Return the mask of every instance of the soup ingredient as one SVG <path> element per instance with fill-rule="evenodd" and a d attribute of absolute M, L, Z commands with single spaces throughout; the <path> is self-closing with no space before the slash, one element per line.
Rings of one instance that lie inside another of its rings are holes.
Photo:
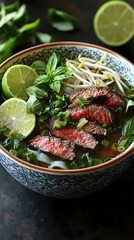
<path fill-rule="evenodd" d="M 74 90 L 70 96 L 69 100 L 71 101 L 69 102 L 74 102 L 78 100 L 80 95 L 81 96 L 82 96 L 84 100 L 87 100 L 90 93 L 92 95 L 94 100 L 98 99 L 98 103 L 100 102 L 106 105 L 111 106 L 115 108 L 123 107 L 124 109 L 126 106 L 126 102 L 125 98 L 118 93 L 107 88 L 103 87 L 97 87 L 91 86 L 91 87 L 79 89 Z"/>
<path fill-rule="evenodd" d="M 78 99 L 75 103 L 79 104 L 79 105 L 83 106 L 90 103 L 90 101 L 91 103 L 93 99 L 93 95 L 91 94 L 89 94 L 86 98 L 85 100 L 83 97 L 84 96 L 77 96 L 77 100 Z M 71 102 L 71 101 L 70 100 L 70 102 Z"/>
<path fill-rule="evenodd" d="M 76 18 L 69 14 L 65 12 L 58 10 L 57 10 L 53 8 L 49 8 L 48 11 L 48 17 L 49 21 L 53 28 L 54 28 L 60 31 L 71 31 L 75 29 L 79 26 L 77 21 Z"/>
<path fill-rule="evenodd" d="M 128 86 L 118 73 L 111 69 L 108 65 L 106 55 L 107 57 L 107 53 L 104 53 L 100 60 L 91 59 L 86 57 L 82 57 L 80 54 L 76 60 L 68 60 L 66 61 L 66 65 L 69 69 L 74 71 L 71 77 L 66 80 L 62 81 L 64 85 L 74 88 L 86 88 L 93 85 L 95 86 L 102 87 L 106 87 L 108 88 L 113 86 L 114 83 L 114 85 L 122 95 L 125 95 L 125 91 L 127 90 L 131 91 L 130 90 Z"/>
<path fill-rule="evenodd" d="M 0 13 L 1 17 L 0 22 L 0 36 L 2 37 L 3 41 L 0 42 L 0 63 L 1 63 L 7 58 L 12 55 L 14 49 L 25 44 L 30 43 L 33 45 L 33 42 L 36 43 L 38 38 L 41 43 L 51 42 L 52 38 L 49 34 L 37 32 L 40 22 L 40 18 L 35 21 L 31 23 L 29 23 L 29 16 L 26 4 L 19 5 L 19 1 L 17 1 L 13 4 L 5 6 L 4 2 L 1 3 L 1 9 Z"/>
<path fill-rule="evenodd" d="M 96 122 L 92 122 L 88 121 L 90 122 L 86 123 L 87 124 L 83 126 L 82 129 L 83 130 L 94 135 L 102 135 L 106 136 L 107 134 L 107 129 L 101 126 Z M 76 127 L 78 128 L 79 123 L 76 123 Z"/>
<path fill-rule="evenodd" d="M 68 108 L 71 113 L 70 115 L 70 119 L 73 121 L 79 121 L 79 119 L 84 118 L 85 118 L 91 121 L 96 121 L 100 124 L 107 124 L 107 126 L 110 126 L 114 124 L 115 117 L 115 113 L 114 109 L 102 105 L 96 104 L 90 103 L 92 104 L 90 104 L 86 106 L 80 107 L 82 106 L 74 106 L 73 108 L 73 104 L 70 106 Z"/>
<path fill-rule="evenodd" d="M 59 129 L 54 128 L 54 122 L 55 118 L 52 118 L 50 122 L 50 128 L 52 135 L 65 139 L 72 141 L 76 144 L 85 148 L 95 149 L 97 147 L 98 143 L 98 142 L 91 134 L 87 133 L 82 130 L 78 130 L 74 127 L 68 127 L 70 126 L 64 127 L 63 127 Z"/>
<path fill-rule="evenodd" d="M 23 99 L 23 100 L 27 100 L 28 97 L 27 92 L 27 88 L 32 85 L 34 84 L 34 82 L 38 75 L 37 74 L 31 67 L 25 65 L 21 65 L 19 64 L 9 67 L 8 69 L 5 73 L 2 79 L 2 90 L 6 98 L 15 97 Z"/>
<path fill-rule="evenodd" d="M 26 137 L 32 132 L 35 127 L 36 121 L 35 115 L 33 114 L 27 114 L 26 109 L 26 103 L 24 100 L 16 98 L 12 98 L 7 100 L 0 106 L 0 128 L 6 127 L 11 131 L 4 131 L 3 134 L 8 137 L 11 137 L 13 133 L 14 134 L 18 133 L 24 135 L 22 136 Z"/>
<path fill-rule="evenodd" d="M 101 6 L 96 13 L 94 19 L 94 29 L 96 34 L 101 41 L 108 45 L 113 46 L 120 46 L 128 42 L 134 35 L 134 10 L 129 3 L 128 3 L 124 1 L 108 1 Z"/>
<path fill-rule="evenodd" d="M 47 136 L 41 136 L 39 135 L 30 140 L 30 145 L 44 152 L 47 152 L 51 153 L 56 156 L 62 157 L 64 159 L 73 160 L 73 159 L 75 156 L 74 150 L 75 144 L 72 142 L 68 140 L 62 140 L 61 138 L 57 138 L 52 136 L 53 137 Z"/>
<path fill-rule="evenodd" d="M 48 62 L 46 66 L 46 74 L 42 75 L 39 75 L 35 82 L 36 86 L 38 86 L 38 88 L 41 84 L 42 88 L 44 84 L 45 88 L 47 85 L 51 90 L 52 88 L 55 92 L 59 93 L 59 92 L 61 88 L 61 80 L 65 79 L 71 76 L 73 72 L 74 71 L 70 70 L 66 67 L 62 66 L 58 66 L 58 60 L 57 56 L 55 52 L 53 52 L 48 61 Z"/>
<path fill-rule="evenodd" d="M 133 117 L 127 121 L 123 129 L 123 136 L 126 137 L 133 135 L 134 135 L 134 117 Z"/>

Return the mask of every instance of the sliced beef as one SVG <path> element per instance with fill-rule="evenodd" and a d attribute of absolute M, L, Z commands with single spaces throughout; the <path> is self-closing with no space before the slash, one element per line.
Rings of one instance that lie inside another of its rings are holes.
<path fill-rule="evenodd" d="M 126 101 L 125 98 L 118 93 L 110 89 L 103 87 L 97 87 L 93 86 L 91 87 L 78 89 L 72 92 L 72 94 L 70 96 L 70 101 L 71 103 L 77 101 L 78 101 L 78 96 L 84 96 L 82 97 L 86 100 L 87 99 L 89 94 L 92 94 L 95 100 L 97 100 L 97 104 L 98 103 L 102 102 L 101 103 L 106 105 L 111 106 L 117 109 L 119 107 L 123 107 L 123 109 L 126 105 Z"/>
<path fill-rule="evenodd" d="M 94 135 L 102 135 L 107 136 L 107 129 L 102 127 L 103 126 L 101 126 L 96 122 L 88 122 L 88 123 L 84 125 L 81 129 L 85 131 Z M 78 123 L 76 123 L 76 128 L 78 125 Z"/>
<path fill-rule="evenodd" d="M 94 149 L 97 147 L 98 143 L 98 142 L 91 134 L 87 133 L 86 132 L 82 130 L 78 130 L 74 127 L 68 127 L 70 126 L 64 127 L 63 127 L 59 129 L 54 128 L 54 122 L 55 118 L 52 118 L 50 122 L 50 128 L 52 135 L 54 135 L 58 137 L 72 141 L 76 144 L 85 148 Z"/>
<path fill-rule="evenodd" d="M 54 154 L 52 155 L 58 156 L 64 159 L 73 160 L 75 156 L 74 150 L 75 144 L 72 142 L 68 140 L 63 140 L 60 138 L 47 136 L 43 136 L 37 135 L 37 136 L 30 140 L 30 145 L 44 152 L 48 152 Z"/>
<path fill-rule="evenodd" d="M 91 103 L 91 104 L 83 106 L 73 107 L 73 104 L 69 105 L 68 108 L 68 109 L 71 113 L 70 117 L 72 121 L 78 121 L 82 118 L 85 118 L 91 121 L 96 121 L 100 124 L 104 124 L 104 123 L 108 125 L 109 126 L 114 125 L 115 114 L 115 110 L 109 107 L 103 105 L 95 104 Z"/>

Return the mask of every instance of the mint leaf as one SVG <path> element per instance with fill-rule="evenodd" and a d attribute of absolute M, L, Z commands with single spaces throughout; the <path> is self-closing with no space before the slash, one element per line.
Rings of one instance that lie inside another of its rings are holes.
<path fill-rule="evenodd" d="M 18 27 L 22 27 L 24 24 L 28 23 L 29 17 L 27 11 L 26 5 L 24 3 L 16 12 L 16 13 L 13 19 L 13 23 Z"/>

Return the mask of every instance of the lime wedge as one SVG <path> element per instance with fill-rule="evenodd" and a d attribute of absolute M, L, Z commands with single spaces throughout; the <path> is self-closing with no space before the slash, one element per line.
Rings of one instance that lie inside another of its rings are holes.
<path fill-rule="evenodd" d="M 15 97 L 27 100 L 28 97 L 26 88 L 27 89 L 30 86 L 34 84 L 34 82 L 38 75 L 37 74 L 31 67 L 24 65 L 22 65 L 18 64 L 20 65 L 15 65 L 10 67 L 5 73 L 2 79 L 2 88 L 3 92 L 6 97 L 6 98 Z"/>
<path fill-rule="evenodd" d="M 108 1 L 101 6 L 96 13 L 94 17 L 94 29 L 96 34 L 101 41 L 108 45 L 113 46 L 120 46 L 128 42 L 134 35 L 134 10 L 127 2 L 123 1 Z"/>
<path fill-rule="evenodd" d="M 7 100 L 0 106 L 0 128 L 5 127 L 6 127 L 11 131 L 5 131 L 4 134 L 5 136 L 10 137 L 12 133 L 19 133 L 26 137 L 32 132 L 35 126 L 36 120 L 35 115 L 33 114 L 27 114 L 26 109 L 26 103 L 24 100 L 16 98 L 11 98 Z"/>

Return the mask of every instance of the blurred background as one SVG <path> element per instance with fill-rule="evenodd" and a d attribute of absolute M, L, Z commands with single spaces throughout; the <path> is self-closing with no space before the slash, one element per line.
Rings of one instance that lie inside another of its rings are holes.
<path fill-rule="evenodd" d="M 15 180 L 0 166 L 0 239 L 5 240 L 60 240 L 58 239 L 67 240 L 134 240 L 134 183 L 134 163 L 123 176 L 121 176 L 118 180 L 105 190 L 90 196 L 78 199 L 65 200 L 48 198 L 33 192 L 21 185 Z M 67 1 L 59 0 L 30 0 L 26 1 L 20 1 L 20 6 L 25 2 L 29 16 L 29 23 L 33 22 L 39 18 L 40 22 L 38 29 L 39 32 L 46 33 L 52 36 L 53 41 L 74 41 L 85 42 L 99 45 L 113 50 L 127 58 L 132 62 L 134 62 L 134 38 L 126 44 L 120 47 L 111 47 L 106 45 L 99 40 L 95 34 L 93 27 L 93 18 L 98 8 L 107 1 L 101 0 L 65 0 Z M 79 24 L 79 28 L 73 31 L 69 31 L 65 32 L 54 29 L 51 25 L 48 19 L 48 8 L 54 8 L 63 11 L 72 15 L 76 18 Z M 40 43 L 38 39 L 36 43 L 31 41 L 16 47 L 13 51 L 14 53 Z M 10 0 L 4 0 L 5 5 L 12 4 L 16 1 Z M 129 0 L 128 2 L 134 8 L 134 0 Z"/>

